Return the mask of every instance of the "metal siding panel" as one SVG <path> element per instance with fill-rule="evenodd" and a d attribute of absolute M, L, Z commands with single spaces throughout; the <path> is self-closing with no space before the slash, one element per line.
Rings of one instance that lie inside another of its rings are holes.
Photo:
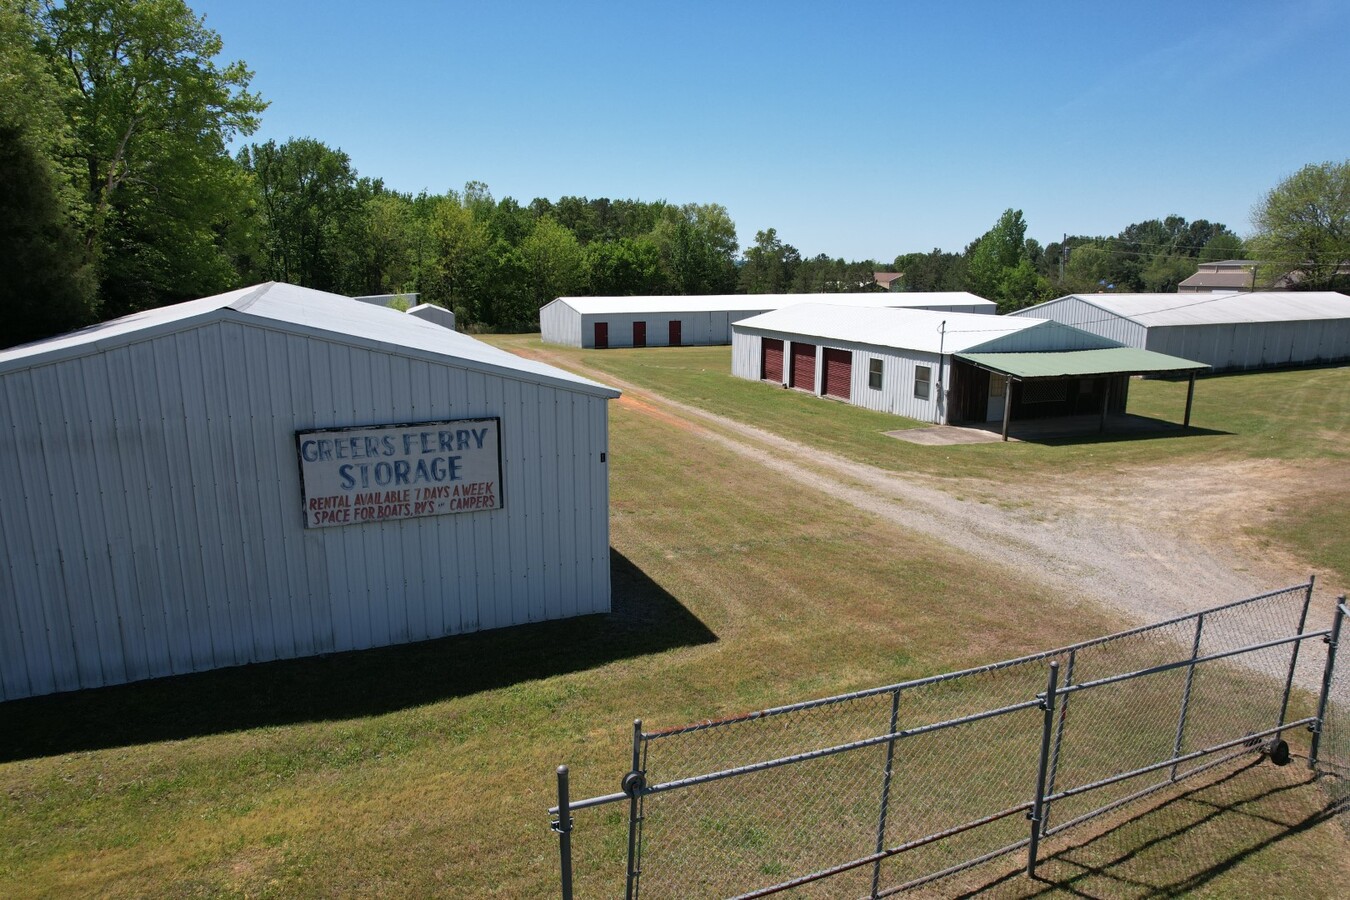
<path fill-rule="evenodd" d="M 288 336 L 269 330 L 262 333 L 260 346 L 263 363 L 253 387 L 256 419 L 253 427 L 254 445 L 267 474 L 257 486 L 266 524 L 263 539 L 269 543 L 269 582 L 272 586 L 275 630 L 288 636 L 290 652 L 297 656 L 309 656 L 332 644 L 321 635 L 309 601 L 309 587 L 305 584 L 306 558 L 299 508 L 301 493 L 296 472 L 297 463 L 293 432 L 298 430 L 297 411 L 312 409 L 312 403 L 295 404 L 296 391 L 307 397 L 300 384 L 292 385 Z M 279 640 L 278 649 L 284 652 L 286 646 Z"/>
<path fill-rule="evenodd" d="M 526 519 L 526 539 L 525 543 L 529 621 L 539 621 L 548 617 L 544 540 L 544 527 L 538 512 L 542 502 L 543 490 L 542 477 L 538 461 L 541 457 L 541 438 L 536 424 L 542 419 L 544 411 L 543 387 L 528 384 L 523 392 L 524 408 L 521 427 L 523 442 L 523 462 L 519 479 L 520 485 L 517 502 Z"/>
<path fill-rule="evenodd" d="M 298 546 L 295 552 L 296 568 L 303 579 L 303 591 L 292 595 L 302 598 L 300 614 L 310 622 L 309 634 L 313 635 L 315 652 L 332 652 L 339 648 L 337 609 L 329 576 L 331 567 L 328 560 L 329 540 L 323 530 L 304 529 L 301 511 L 293 506 L 284 519 L 288 535 L 294 535 Z M 325 358 L 319 359 L 318 350 L 323 344 L 287 334 L 285 356 L 290 404 L 276 407 L 279 412 L 290 411 L 291 431 L 318 426 L 332 420 L 322 411 L 320 391 L 329 389 Z M 292 436 L 288 434 L 287 454 L 292 465 L 279 468 L 279 475 L 290 488 L 284 495 L 294 504 L 301 496 L 300 477 Z"/>
<path fill-rule="evenodd" d="M 70 515 L 69 510 L 80 510 L 80 492 L 75 483 L 74 455 L 62 401 L 61 366 L 48 366 L 34 371 L 32 381 L 35 397 L 35 422 L 42 446 L 41 463 L 50 506 L 43 514 L 55 518 L 55 540 L 46 566 L 56 566 L 44 588 L 48 591 L 60 584 L 59 592 L 43 595 L 62 598 L 57 605 L 64 608 L 65 623 L 71 638 L 77 682 L 74 687 L 91 687 L 103 684 L 99 619 L 103 612 L 100 601 L 93 600 L 94 585 L 90 576 L 85 539 L 79 514 Z"/>
<path fill-rule="evenodd" d="M 503 501 L 503 509 L 480 513 L 482 520 L 478 530 L 484 537 L 491 552 L 489 570 L 488 591 L 496 620 L 504 624 L 515 624 L 514 611 L 514 593 L 511 575 L 510 537 L 508 527 L 511 512 L 508 506 L 503 484 L 498 483 L 497 490 Z M 479 414 L 500 417 L 500 430 L 519 429 L 520 421 L 511 421 L 506 415 L 508 387 L 516 381 L 512 379 L 491 378 L 484 396 L 485 403 Z"/>
<path fill-rule="evenodd" d="M 610 500 L 608 450 L 608 421 L 609 401 L 592 397 L 587 399 L 591 406 L 592 448 L 591 465 L 595 467 L 596 479 L 591 496 L 591 543 L 593 582 L 593 610 L 597 612 L 610 612 L 612 607 L 610 532 Z"/>
<path fill-rule="evenodd" d="M 455 518 L 461 520 L 462 527 L 471 534 L 471 540 L 464 545 L 473 547 L 474 593 L 480 628 L 493 628 L 511 624 L 504 609 L 497 603 L 493 536 L 491 532 L 491 516 L 498 514 L 492 510 L 457 514 Z M 466 382 L 466 398 L 472 398 L 471 405 L 465 412 L 471 415 L 480 416 L 488 412 L 492 404 L 487 400 L 489 392 L 498 380 L 469 371 Z"/>
<path fill-rule="evenodd" d="M 578 491 L 577 479 L 584 476 L 577 471 L 577 450 L 574 424 L 576 413 L 576 395 L 559 391 L 557 397 L 557 417 L 554 435 L 556 491 L 551 506 L 543 512 L 554 518 L 559 537 L 558 578 L 562 616 L 574 616 L 577 612 L 578 579 L 577 572 L 579 530 L 577 505 Z"/>
<path fill-rule="evenodd" d="M 520 474 L 525 467 L 522 452 L 524 428 L 524 403 L 522 382 L 509 379 L 504 385 L 502 410 L 503 424 L 503 482 L 502 488 L 503 505 L 509 514 L 505 517 L 505 550 L 506 570 L 509 574 L 510 616 L 512 623 L 530 622 L 530 614 L 525 552 L 528 538 L 523 507 L 517 510 L 521 498 L 516 488 L 520 481 Z"/>
<path fill-rule="evenodd" d="M 224 608 L 229 637 L 227 664 L 253 663 L 252 650 L 255 643 L 249 610 L 248 585 L 240 570 L 248 564 L 242 555 L 243 543 L 240 511 L 235 487 L 238 477 L 235 471 L 229 425 L 227 367 L 223 328 L 218 327 L 194 331 L 196 350 L 193 380 L 188 383 L 188 390 L 197 389 L 196 403 L 200 404 L 199 428 L 189 432 L 189 451 L 195 459 L 208 460 L 206 468 L 199 472 L 198 488 L 211 498 L 203 531 L 206 535 L 205 548 L 214 565 L 218 565 L 221 577 L 207 584 L 216 604 Z"/>
<path fill-rule="evenodd" d="M 0 599 L 6 610 L 5 620 L 15 629 L 7 634 L 6 649 L 17 639 L 22 651 L 0 663 L 6 699 L 57 690 L 57 668 L 73 668 L 73 649 L 54 644 L 53 615 L 47 608 L 58 601 L 51 595 L 42 593 L 37 546 L 50 546 L 55 539 L 49 516 L 35 515 L 39 499 L 47 495 L 45 483 L 37 480 L 33 462 L 42 450 L 31 424 L 34 420 L 30 374 L 17 373 L 0 380 L 0 406 L 6 413 L 9 427 L 1 438 L 0 451 L 14 463 L 0 468 L 0 528 L 3 532 L 7 570 L 13 592 Z"/>
<path fill-rule="evenodd" d="M 225 540 L 235 540 L 242 571 L 237 574 L 242 582 L 242 596 L 235 599 L 234 608 L 247 619 L 250 639 L 247 656 L 250 662 L 277 659 L 279 640 L 274 626 L 267 560 L 268 542 L 262 539 L 264 519 L 258 504 L 259 460 L 251 438 L 254 404 L 251 400 L 250 379 L 259 360 L 249 358 L 249 344 L 262 338 L 257 330 L 232 323 L 222 323 L 217 329 L 220 336 L 224 362 L 219 377 L 225 388 L 223 403 L 224 449 L 227 453 L 228 467 L 216 470 L 218 478 L 223 474 L 232 482 L 225 487 L 237 512 Z"/>
<path fill-rule="evenodd" d="M 350 556 L 355 543 L 349 536 L 360 525 L 345 528 L 305 530 L 306 539 L 324 547 L 316 561 L 322 564 L 323 579 L 328 586 L 326 597 L 322 601 L 331 608 L 334 649 L 340 651 L 368 646 L 368 627 L 364 622 L 366 603 L 364 581 L 359 562 Z M 314 397 L 315 421 L 313 427 L 337 427 L 353 423 L 336 409 L 339 402 L 350 402 L 350 373 L 342 360 L 345 355 L 341 348 L 321 341 L 309 340 L 307 346 L 311 366 L 310 381 Z M 359 588 L 361 596 L 359 602 L 356 594 Z"/>
<path fill-rule="evenodd" d="M 401 544 L 408 620 L 407 627 L 410 640 L 423 640 L 444 634 L 438 597 L 440 585 L 440 569 L 435 537 L 436 521 L 432 518 L 420 518 L 408 522 Z M 407 421 L 428 421 L 437 418 L 433 415 L 427 362 L 404 360 L 394 364 L 394 376 L 397 390 L 402 392 L 408 405 Z"/>
<path fill-rule="evenodd" d="M 231 423 L 239 482 L 240 504 L 244 514 L 244 532 L 253 549 L 254 568 L 249 574 L 253 616 L 263 619 L 255 632 L 266 640 L 253 648 L 258 659 L 288 658 L 298 654 L 291 611 L 285 560 L 286 547 L 282 531 L 284 511 L 279 505 L 281 493 L 276 473 L 276 445 L 289 430 L 289 423 L 276 421 L 271 405 L 270 331 L 248 328 L 240 334 L 242 371 L 237 372 L 239 384 L 231 392 Z"/>
<path fill-rule="evenodd" d="M 133 507 L 139 499 L 130 496 L 123 468 L 124 459 L 139 454 L 140 439 L 135 431 L 119 421 L 118 408 L 124 406 L 124 401 L 112 388 L 114 360 L 125 358 L 125 350 L 119 350 L 85 358 L 80 368 L 85 380 L 81 390 L 83 405 L 89 414 L 88 427 L 95 444 L 103 448 L 94 457 L 99 495 L 98 505 L 110 580 L 109 591 L 117 609 L 122 680 L 135 680 L 166 672 L 162 620 L 154 606 L 158 595 L 140 588 L 135 553 Z"/>

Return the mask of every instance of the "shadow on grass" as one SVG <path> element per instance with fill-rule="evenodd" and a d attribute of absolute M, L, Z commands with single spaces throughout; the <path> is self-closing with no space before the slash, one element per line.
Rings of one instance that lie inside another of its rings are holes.
<path fill-rule="evenodd" d="M 0 762 L 295 723 L 365 717 L 509 686 L 518 683 L 592 668 L 617 660 L 716 641 L 716 636 L 672 596 L 618 551 L 611 549 L 612 613 L 513 627 L 410 644 L 243 666 L 131 684 L 0 703 Z"/>
<path fill-rule="evenodd" d="M 1020 897 L 1069 896 L 1088 898 L 1114 898 L 1124 896 L 1184 896 L 1200 889 L 1257 854 L 1332 819 L 1346 810 L 1345 800 L 1329 802 L 1305 816 L 1288 821 L 1259 813 L 1256 805 L 1294 791 L 1317 790 L 1314 774 L 1290 783 L 1216 800 L 1207 795 L 1239 789 L 1233 783 L 1262 761 L 1257 759 L 1115 824 L 1052 855 L 1042 857 L 1035 879 L 1028 879 L 1023 871 L 1006 874 L 958 897 L 967 898 L 993 893 L 1013 893 Z M 1192 832 L 1214 822 L 1221 823 L 1226 819 L 1244 819 L 1266 828 L 1255 829 L 1239 826 L 1227 833 L 1251 835 L 1210 855 L 1196 852 L 1197 847 L 1185 843 Z"/>

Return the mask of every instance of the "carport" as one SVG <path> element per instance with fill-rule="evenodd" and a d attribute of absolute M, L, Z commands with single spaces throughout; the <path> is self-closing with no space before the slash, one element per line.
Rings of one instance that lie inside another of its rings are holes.
<path fill-rule="evenodd" d="M 1193 400 L 1196 374 L 1211 367 L 1207 364 L 1133 347 L 1115 347 L 1100 349 L 1030 352 L 974 352 L 953 354 L 953 360 L 967 368 L 967 377 L 957 379 L 952 389 L 961 396 L 960 403 L 967 408 L 980 408 L 999 387 L 1003 387 L 1002 439 L 1006 441 L 1015 406 L 1023 413 L 1034 404 L 1044 404 L 1043 414 L 1073 414 L 1085 396 L 1100 409 L 1099 431 L 1105 431 L 1107 415 L 1114 403 L 1123 412 L 1130 377 L 1137 375 L 1188 375 L 1189 379 L 1182 427 L 1189 427 Z M 974 373 L 983 373 L 983 382 Z"/>

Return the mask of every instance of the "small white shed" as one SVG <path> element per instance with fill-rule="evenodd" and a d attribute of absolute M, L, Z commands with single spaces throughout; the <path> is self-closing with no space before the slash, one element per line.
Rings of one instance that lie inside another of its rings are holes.
<path fill-rule="evenodd" d="M 542 339 L 548 343 L 596 349 L 655 346 L 719 345 L 731 343 L 730 324 L 753 315 L 804 303 L 820 303 L 865 307 L 910 308 L 993 314 L 997 304 L 966 292 L 903 292 L 893 293 L 770 294 L 736 295 L 617 297 L 561 297 L 544 306 L 540 312 Z"/>
<path fill-rule="evenodd" d="M 9 463 L 0 470 L 0 701 L 254 662 L 408 642 L 610 609 L 606 403 L 619 392 L 541 363 L 525 360 L 418 318 L 327 293 L 272 283 L 138 314 L 0 353 L 0 452 Z"/>
<path fill-rule="evenodd" d="M 1337 292 L 1268 292 L 1213 294 L 1091 294 L 1069 295 L 1011 313 L 1015 317 L 1049 319 L 1118 340 L 1122 344 L 1208 363 L 1217 371 L 1259 369 L 1336 362 L 1350 359 L 1350 297 Z"/>
<path fill-rule="evenodd" d="M 1105 408 L 1124 411 L 1129 375 L 1142 372 L 1193 372 L 1207 367 L 1187 360 L 1122 348 L 1120 342 L 1052 321 L 963 313 L 803 304 L 744 319 L 733 326 L 732 375 L 841 400 L 870 409 L 939 424 L 966 421 L 975 422 L 1094 413 Z"/>

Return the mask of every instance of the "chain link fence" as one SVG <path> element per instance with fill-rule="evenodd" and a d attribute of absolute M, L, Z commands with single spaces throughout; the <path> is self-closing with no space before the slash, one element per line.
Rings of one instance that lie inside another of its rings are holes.
<path fill-rule="evenodd" d="M 650 733 L 634 725 L 631 769 L 619 792 L 570 804 L 566 798 L 566 768 L 560 769 L 560 805 L 552 811 L 561 839 L 564 898 L 571 895 L 570 845 L 574 811 L 620 801 L 628 805 L 628 898 L 804 896 L 886 897 L 948 876 L 1024 848 L 1033 873 L 1039 841 L 1239 755 L 1266 752 L 1287 762 L 1286 730 L 1311 725 L 1314 757 L 1322 730 L 1330 758 L 1350 760 L 1346 724 L 1346 671 L 1332 678 L 1328 653 L 1329 713 L 1290 717 L 1298 658 L 1309 638 L 1332 636 L 1305 628 L 1313 586 L 1312 582 L 1076 645 L 974 669 Z"/>

